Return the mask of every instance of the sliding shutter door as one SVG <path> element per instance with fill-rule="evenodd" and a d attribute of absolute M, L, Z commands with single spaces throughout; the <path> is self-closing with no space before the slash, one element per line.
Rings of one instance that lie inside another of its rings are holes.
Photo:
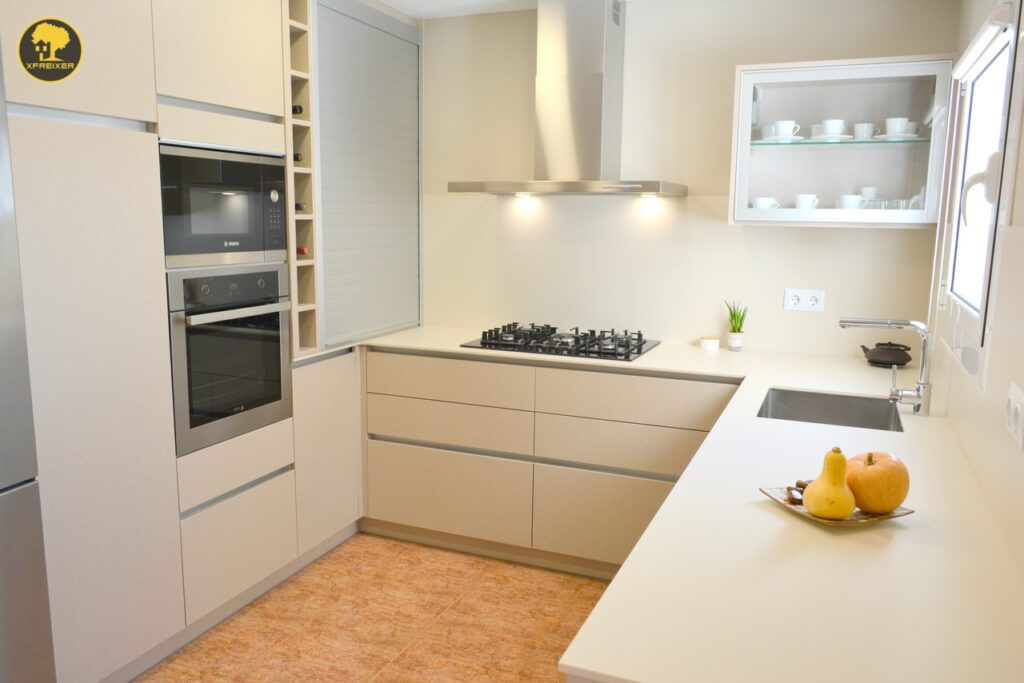
<path fill-rule="evenodd" d="M 327 346 L 361 340 L 378 334 L 419 323 L 419 51 L 417 30 L 353 0 L 319 0 L 317 17 L 319 121 L 322 226 L 324 337 Z"/>

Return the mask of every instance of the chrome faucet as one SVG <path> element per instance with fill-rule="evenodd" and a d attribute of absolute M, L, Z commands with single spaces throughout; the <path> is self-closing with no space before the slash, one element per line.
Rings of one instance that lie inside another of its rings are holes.
<path fill-rule="evenodd" d="M 919 377 L 915 389 L 900 389 L 896 387 L 896 376 L 897 366 L 893 365 L 889 399 L 894 403 L 903 403 L 912 405 L 914 414 L 928 416 L 930 409 L 931 387 L 929 382 L 930 370 L 930 354 L 931 332 L 925 323 L 918 321 L 895 319 L 856 318 L 840 318 L 839 327 L 845 328 L 915 329 L 921 337 L 921 356 Z"/>

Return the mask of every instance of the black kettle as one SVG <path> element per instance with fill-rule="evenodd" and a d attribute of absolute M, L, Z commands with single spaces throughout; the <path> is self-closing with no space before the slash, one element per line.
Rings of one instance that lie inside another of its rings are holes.
<path fill-rule="evenodd" d="M 891 342 L 878 343 L 872 350 L 862 345 L 861 347 L 869 364 L 878 367 L 890 368 L 894 366 L 902 367 L 911 361 L 910 347 L 902 344 L 895 343 Z"/>

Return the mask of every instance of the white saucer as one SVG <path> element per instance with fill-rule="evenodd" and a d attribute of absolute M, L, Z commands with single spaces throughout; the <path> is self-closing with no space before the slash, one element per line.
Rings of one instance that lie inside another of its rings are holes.
<path fill-rule="evenodd" d="M 802 136 L 793 135 L 795 136 L 771 136 L 766 138 L 762 138 L 759 142 L 791 142 L 804 140 L 805 138 Z"/>
<path fill-rule="evenodd" d="M 853 135 L 842 134 L 840 135 L 824 135 L 816 136 L 812 137 L 812 141 L 823 142 L 836 142 L 853 139 Z"/>
<path fill-rule="evenodd" d="M 905 134 L 881 134 L 877 135 L 872 139 L 888 141 L 897 141 L 918 140 L 925 139 L 920 136 L 921 135 L 904 133 Z"/>

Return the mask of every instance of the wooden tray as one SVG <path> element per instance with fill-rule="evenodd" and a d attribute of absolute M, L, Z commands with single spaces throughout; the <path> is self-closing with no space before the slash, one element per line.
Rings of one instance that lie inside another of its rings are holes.
<path fill-rule="evenodd" d="M 821 524 L 833 526 L 859 526 L 872 524 L 912 514 L 914 510 L 900 506 L 890 513 L 878 515 L 863 512 L 857 508 L 852 515 L 844 519 L 839 520 L 825 519 L 811 515 L 802 505 L 789 502 L 786 487 L 777 487 L 775 488 L 760 488 L 759 490 L 768 497 L 799 516 L 809 519 Z"/>

